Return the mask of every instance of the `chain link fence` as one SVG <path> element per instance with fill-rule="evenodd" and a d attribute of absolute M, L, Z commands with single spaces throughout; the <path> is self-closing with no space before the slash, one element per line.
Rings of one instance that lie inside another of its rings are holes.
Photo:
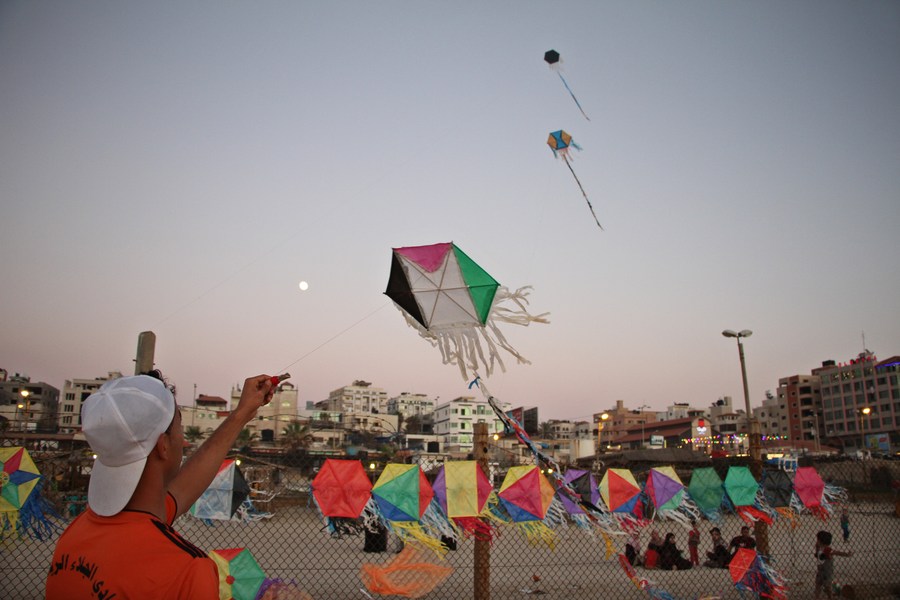
<path fill-rule="evenodd" d="M 204 549 L 244 547 L 251 551 L 268 577 L 294 582 L 313 599 L 361 599 L 379 597 L 367 591 L 360 574 L 364 564 L 384 565 L 396 557 L 403 544 L 394 534 L 362 530 L 339 536 L 331 535 L 311 498 L 310 484 L 324 459 L 301 451 L 280 458 L 241 455 L 241 470 L 252 491 L 231 520 L 203 520 L 185 514 L 174 525 L 187 538 Z M 898 500 L 900 462 L 884 460 L 846 461 L 811 463 L 828 483 L 846 488 L 850 538 L 844 542 L 837 510 L 825 519 L 809 514 L 779 519 L 767 530 L 770 564 L 786 580 L 789 598 L 812 598 L 816 568 L 814 549 L 816 532 L 822 528 L 833 533 L 835 549 L 853 552 L 850 558 L 835 558 L 835 579 L 840 597 L 873 598 L 900 598 L 900 518 Z M 555 546 L 530 543 L 514 525 L 500 526 L 491 544 L 477 548 L 474 539 L 461 539 L 441 560 L 432 555 L 432 561 L 453 568 L 450 576 L 424 597 L 436 599 L 487 598 L 497 599 L 528 598 L 534 595 L 565 599 L 646 598 L 650 591 L 637 588 L 617 559 L 629 537 L 624 534 L 609 536 L 610 546 L 598 531 L 570 525 L 554 526 Z M 0 597 L 8 599 L 42 598 L 55 540 L 6 538 L 0 546 Z M 45 481 L 43 493 L 67 520 L 84 510 L 91 457 L 81 450 L 32 452 Z M 676 599 L 753 597 L 735 588 L 728 570 L 699 566 L 684 570 L 652 570 L 638 566 L 635 575 L 650 582 L 654 593 L 667 593 Z M 644 544 L 649 530 L 675 534 L 676 544 L 688 555 L 688 530 L 679 523 L 657 519 L 644 528 Z M 743 522 L 737 515 L 727 514 L 717 523 L 726 541 L 737 535 Z M 704 519 L 698 523 L 701 532 L 700 557 L 712 547 L 708 531 L 714 525 Z M 622 463 L 642 483 L 651 467 L 664 465 Z M 692 468 L 675 466 L 686 486 L 691 480 Z M 723 479 L 731 462 L 722 459 L 714 464 Z M 486 579 L 476 585 L 476 576 Z"/>

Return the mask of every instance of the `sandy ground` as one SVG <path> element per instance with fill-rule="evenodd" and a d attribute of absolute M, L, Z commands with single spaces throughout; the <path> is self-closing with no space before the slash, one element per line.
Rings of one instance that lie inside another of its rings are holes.
<path fill-rule="evenodd" d="M 204 548 L 249 547 L 268 576 L 296 580 L 315 599 L 365 598 L 359 574 L 362 563 L 382 563 L 391 559 L 399 546 L 392 538 L 385 553 L 363 553 L 364 537 L 331 538 L 313 507 L 291 507 L 278 510 L 271 518 L 253 523 L 217 522 L 212 528 L 192 518 L 182 517 L 175 525 L 189 540 Z M 514 528 L 505 528 L 491 548 L 490 570 L 491 598 L 529 598 L 532 575 L 540 575 L 541 597 L 569 599 L 648 598 L 627 579 L 616 559 L 605 560 L 603 541 L 573 527 L 558 530 L 559 541 L 555 550 L 530 546 Z M 809 515 L 799 518 L 800 526 L 794 530 L 783 522 L 770 527 L 770 547 L 775 566 L 789 582 L 791 598 L 812 598 L 815 567 L 813 552 L 815 532 L 824 528 L 834 533 L 836 549 L 853 551 L 852 558 L 835 558 L 835 579 L 868 591 L 866 599 L 895 597 L 886 592 L 871 594 L 873 584 L 900 583 L 900 520 L 892 516 L 893 505 L 851 505 L 851 541 L 844 545 L 836 516 L 825 523 Z M 0 598 L 10 599 L 43 598 L 43 581 L 54 544 L 25 540 L 0 545 Z M 700 567 L 687 571 L 666 572 L 637 569 L 640 576 L 651 580 L 674 596 L 683 599 L 714 595 L 729 598 L 751 597 L 734 589 L 727 571 Z M 447 556 L 446 563 L 454 568 L 454 573 L 426 598 L 447 600 L 473 597 L 474 543 L 468 539 Z M 687 532 L 674 523 L 657 523 L 657 530 L 676 533 L 679 546 L 686 550 Z M 726 540 L 737 534 L 741 523 L 737 517 L 729 516 L 720 525 Z M 701 522 L 701 555 L 707 549 L 709 522 Z M 624 539 L 616 539 L 617 551 L 623 547 Z"/>

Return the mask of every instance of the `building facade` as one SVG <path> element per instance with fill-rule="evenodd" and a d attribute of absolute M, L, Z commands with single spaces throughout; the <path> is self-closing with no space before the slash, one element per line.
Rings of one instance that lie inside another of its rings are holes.
<path fill-rule="evenodd" d="M 0 382 L 0 419 L 7 428 L 11 430 L 47 433 L 55 433 L 57 429 L 60 391 L 52 385 L 41 382 L 33 382 L 26 376 L 16 374 Z"/>
<path fill-rule="evenodd" d="M 58 417 L 58 428 L 60 433 L 76 433 L 81 431 L 81 410 L 83 402 L 106 382 L 123 376 L 121 372 L 115 371 L 109 371 L 105 377 L 98 377 L 91 379 L 78 379 L 66 380 L 63 388 Z"/>
<path fill-rule="evenodd" d="M 434 412 L 434 434 L 443 437 L 447 451 L 467 452 L 473 450 L 474 436 L 474 424 L 487 422 L 489 433 L 502 433 L 504 428 L 502 423 L 488 403 L 484 401 L 477 401 L 472 397 L 460 397 L 437 406 Z M 505 402 L 499 407 L 505 412 L 510 409 L 511 404 Z"/>
<path fill-rule="evenodd" d="M 322 410 L 344 413 L 388 413 L 388 394 L 383 388 L 373 387 L 371 383 L 361 380 L 356 380 L 350 385 L 331 391 L 327 400 L 316 403 L 316 407 Z"/>
<path fill-rule="evenodd" d="M 247 427 L 258 436 L 260 441 L 265 442 L 277 443 L 285 428 L 291 422 L 299 419 L 298 402 L 298 390 L 291 382 L 282 382 L 277 388 L 270 402 L 258 409 L 256 418 L 248 423 Z M 241 391 L 240 386 L 231 388 L 231 408 L 236 407 L 240 399 Z"/>
<path fill-rule="evenodd" d="M 794 375 L 780 379 L 777 394 L 779 413 L 780 430 L 777 435 L 785 436 L 789 442 L 818 441 L 821 424 L 818 417 L 821 407 L 820 377 L 816 375 Z"/>
<path fill-rule="evenodd" d="M 602 422 L 602 414 L 607 414 L 609 418 L 605 422 L 603 429 L 603 444 L 616 444 L 617 438 L 627 435 L 630 428 L 651 423 L 657 421 L 657 413 L 654 411 L 644 410 L 650 407 L 644 406 L 634 410 L 624 407 L 624 400 L 616 400 L 616 407 L 603 413 L 597 413 L 592 416 L 596 429 L 597 425 Z"/>
<path fill-rule="evenodd" d="M 387 403 L 387 413 L 395 415 L 401 415 L 405 418 L 415 416 L 420 418 L 433 412 L 435 407 L 435 401 L 430 399 L 426 394 L 408 393 L 405 392 L 397 396 L 390 398 Z"/>
<path fill-rule="evenodd" d="M 812 373 L 820 378 L 822 409 L 823 437 L 830 443 L 838 444 L 846 451 L 851 448 L 892 454 L 900 445 L 900 434 L 898 430 L 900 415 L 900 385 L 897 380 L 900 373 L 900 356 L 893 356 L 886 360 L 879 361 L 873 353 L 865 351 L 849 362 L 839 364 L 832 360 L 826 361 Z"/>

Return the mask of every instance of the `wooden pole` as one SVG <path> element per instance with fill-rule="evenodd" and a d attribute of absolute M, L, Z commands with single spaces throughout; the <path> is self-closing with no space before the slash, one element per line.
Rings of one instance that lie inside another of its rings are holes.
<path fill-rule="evenodd" d="M 490 553 L 491 541 L 476 537 L 474 544 L 474 600 L 490 600 Z M 473 457 L 486 475 L 490 478 L 490 471 L 488 457 L 488 425 L 484 423 L 475 423 L 474 428 L 474 448 Z"/>
<path fill-rule="evenodd" d="M 138 344 L 135 362 L 135 376 L 149 371 L 153 369 L 156 337 L 152 331 L 146 331 L 139 334 Z"/>

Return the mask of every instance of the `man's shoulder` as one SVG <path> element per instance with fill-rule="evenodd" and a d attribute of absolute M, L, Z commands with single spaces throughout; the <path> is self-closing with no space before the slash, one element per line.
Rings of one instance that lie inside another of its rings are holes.
<path fill-rule="evenodd" d="M 217 569 L 214 562 L 200 549 L 189 542 L 168 525 L 145 513 L 121 513 L 112 517 L 85 516 L 74 521 L 59 539 L 47 582 L 48 598 L 68 598 L 96 597 L 90 595 L 95 583 L 102 581 L 108 594 L 146 598 L 203 598 L 214 597 L 206 592 L 218 587 Z"/>

